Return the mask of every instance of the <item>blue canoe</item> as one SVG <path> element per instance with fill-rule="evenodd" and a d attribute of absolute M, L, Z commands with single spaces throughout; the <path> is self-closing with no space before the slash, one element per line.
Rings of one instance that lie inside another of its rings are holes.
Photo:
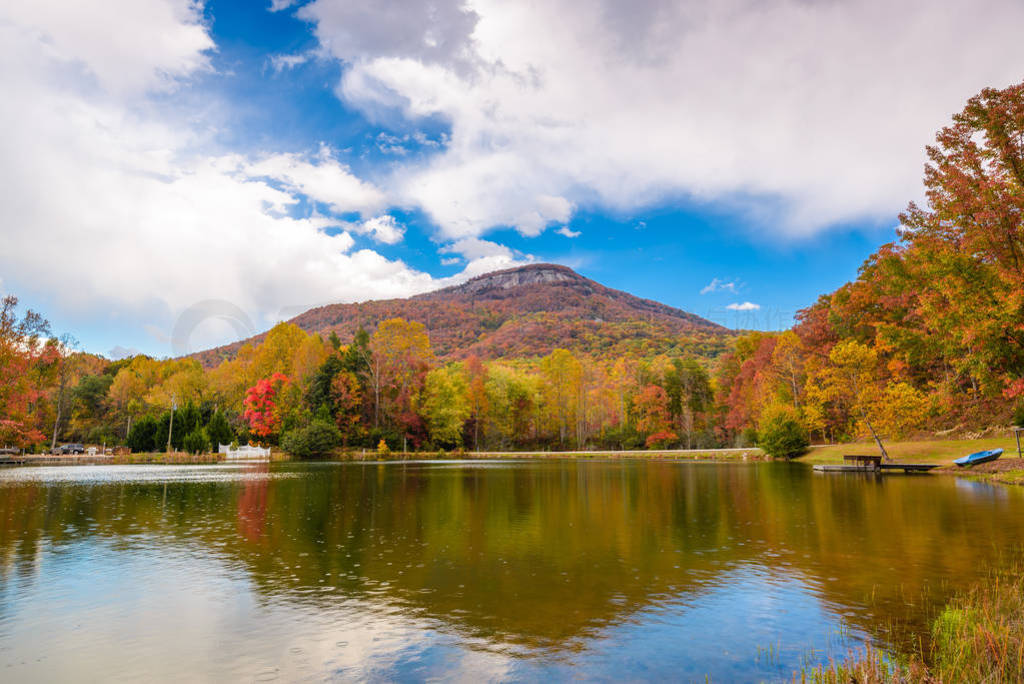
<path fill-rule="evenodd" d="M 954 464 L 962 467 L 965 466 L 983 463 L 998 459 L 1004 453 L 1002 448 L 995 449 L 977 452 L 958 459 L 954 460 Z"/>

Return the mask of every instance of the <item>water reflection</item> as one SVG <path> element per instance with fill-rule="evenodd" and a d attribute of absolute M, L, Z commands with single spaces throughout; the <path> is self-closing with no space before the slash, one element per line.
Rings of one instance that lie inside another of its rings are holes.
<path fill-rule="evenodd" d="M 706 672 L 721 680 L 785 677 L 800 666 L 865 638 L 899 649 L 926 626 L 930 609 L 944 602 L 952 590 L 1019 545 L 1024 529 L 1024 498 L 1018 490 L 969 487 L 942 477 L 823 478 L 800 466 L 563 461 L 521 463 L 409 463 L 247 467 L 24 468 L 0 471 L 0 665 L 19 678 L 50 678 L 88 674 L 96 678 L 413 678 L 449 676 L 484 678 L 562 676 L 700 679 Z"/>

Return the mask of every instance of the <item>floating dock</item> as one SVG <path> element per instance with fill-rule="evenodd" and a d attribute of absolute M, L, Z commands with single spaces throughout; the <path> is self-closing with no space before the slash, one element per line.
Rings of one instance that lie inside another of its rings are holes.
<path fill-rule="evenodd" d="M 823 464 L 813 465 L 813 470 L 820 472 L 856 472 L 870 474 L 876 474 L 880 471 L 872 467 L 867 467 L 856 465 L 851 465 L 845 464 L 841 465 Z"/>
<path fill-rule="evenodd" d="M 909 473 L 925 473 L 940 466 L 936 464 L 915 464 L 893 463 L 894 464 L 864 465 L 836 464 L 821 464 L 812 466 L 814 470 L 820 472 L 838 472 L 872 474 L 882 474 L 898 472 Z"/>

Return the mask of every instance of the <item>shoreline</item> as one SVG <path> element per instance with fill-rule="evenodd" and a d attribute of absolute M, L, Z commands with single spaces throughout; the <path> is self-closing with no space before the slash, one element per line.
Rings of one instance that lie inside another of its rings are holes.
<path fill-rule="evenodd" d="M 610 460 L 697 461 L 710 463 L 763 462 L 772 460 L 758 447 L 711 449 L 526 451 L 467 451 L 395 452 L 380 454 L 374 450 L 338 451 L 322 459 L 311 459 L 310 462 L 374 462 L 486 460 Z M 895 464 L 915 462 L 939 465 L 931 474 L 947 475 L 1024 487 L 1024 459 L 1017 457 L 1016 446 L 1012 439 L 987 438 L 974 440 L 930 440 L 911 442 L 896 442 L 886 445 Z M 233 463 L 222 454 L 189 454 L 181 452 L 103 455 L 66 455 L 34 454 L 0 457 L 0 466 L 163 465 L 192 465 Z M 842 444 L 812 446 L 806 454 L 792 461 L 809 465 L 842 463 L 843 453 L 876 453 L 877 447 L 871 443 L 858 442 Z M 968 468 L 960 468 L 952 464 L 953 459 L 971 451 L 999 447 L 1004 448 L 1004 458 Z M 268 462 L 298 461 L 285 452 L 275 451 Z"/>
<path fill-rule="evenodd" d="M 892 463 L 922 463 L 939 465 L 930 473 L 938 475 L 950 475 L 974 480 L 996 482 L 1003 484 L 1019 486 L 1024 485 L 1024 459 L 1019 457 L 1014 437 L 1007 436 L 959 440 L 924 440 L 886 443 L 886 447 L 893 459 Z M 878 448 L 873 442 L 855 442 L 842 444 L 812 446 L 808 453 L 796 460 L 812 465 L 843 463 L 842 455 L 861 453 L 878 454 Z M 973 452 L 1001 447 L 1005 452 L 998 460 L 962 468 L 953 464 L 954 459 Z"/>

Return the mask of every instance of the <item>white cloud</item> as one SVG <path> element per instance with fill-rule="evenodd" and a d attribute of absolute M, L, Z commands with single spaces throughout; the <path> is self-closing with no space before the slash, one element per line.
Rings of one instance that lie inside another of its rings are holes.
<path fill-rule="evenodd" d="M 758 304 L 747 301 L 742 303 L 730 303 L 726 308 L 733 311 L 753 311 L 760 310 L 761 306 Z"/>
<path fill-rule="evenodd" d="M 741 286 L 737 281 L 728 281 L 718 278 L 713 278 L 711 282 L 700 290 L 700 294 L 703 295 L 715 292 L 730 292 L 737 295 Z"/>
<path fill-rule="evenodd" d="M 371 235 L 374 239 L 385 244 L 393 245 L 401 241 L 404 235 L 405 229 L 402 225 L 398 223 L 394 217 L 390 215 L 382 215 L 363 221 L 359 226 L 360 232 L 364 232 Z"/>
<path fill-rule="evenodd" d="M 568 226 L 563 226 L 555 231 L 558 233 L 568 238 L 574 238 L 579 237 L 582 233 L 579 231 L 575 231 L 571 230 Z"/>
<path fill-rule="evenodd" d="M 31 37 L 55 68 L 51 76 L 73 88 L 82 73 L 96 80 L 103 89 L 121 94 L 173 87 L 177 79 L 208 67 L 208 51 L 215 47 L 202 21 L 201 4 L 187 0 L 103 0 L 67 2 L 63 0 L 33 0 L 29 2 L 9 2 L 0 7 L 0 25 Z M 23 53 L 6 63 L 11 69 L 19 65 Z"/>
<path fill-rule="evenodd" d="M 326 302 L 404 296 L 467 279 L 489 262 L 470 263 L 465 272 L 440 281 L 369 249 L 355 250 L 352 232 L 365 233 L 386 244 L 401 240 L 403 227 L 382 211 L 388 203 L 383 189 L 359 178 L 326 147 L 313 156 L 291 154 L 233 155 L 206 153 L 197 130 L 210 122 L 175 117 L 172 109 L 160 109 L 147 95 L 205 70 L 212 43 L 191 0 L 139 0 L 95 3 L 9 3 L 0 9 L 0 187 L 0 271 L 11 289 L 30 283 L 51 302 L 48 313 L 76 330 L 109 316 L 132 322 L 166 344 L 176 314 L 199 301 L 221 299 L 251 314 L 260 328 L 284 312 Z M 305 198 L 328 208 L 302 217 L 296 209 Z M 365 219 L 349 223 L 331 214 L 360 214 Z M 125 339 L 140 346 L 146 339 Z"/>
<path fill-rule="evenodd" d="M 508 247 L 495 242 L 476 238 L 464 238 L 439 248 L 440 253 L 457 253 L 470 260 L 486 257 L 494 257 L 498 256 L 510 259 L 514 258 L 514 252 Z"/>
<path fill-rule="evenodd" d="M 324 50 L 347 64 L 338 94 L 374 117 L 394 110 L 412 121 L 431 115 L 451 122 L 451 138 L 444 151 L 424 163 L 401 166 L 393 182 L 403 198 L 424 208 L 450 238 L 481 235 L 495 225 L 511 225 L 529 235 L 567 219 L 579 204 L 625 210 L 677 199 L 730 203 L 779 233 L 807 234 L 844 221 L 887 219 L 919 194 L 923 149 L 937 129 L 981 87 L 1019 81 L 1019 27 L 1024 24 L 1024 5 L 998 0 L 893 3 L 881 0 L 811 3 L 795 0 L 728 0 L 712 3 L 644 1 L 584 3 L 574 0 L 522 3 L 481 0 L 426 3 L 389 1 L 317 0 L 299 12 L 313 23 Z"/>
<path fill-rule="evenodd" d="M 297 11 L 299 17 L 316 22 L 321 43 L 331 54 L 345 61 L 365 60 L 380 57 L 401 56 L 425 62 L 439 62 L 449 65 L 473 58 L 471 36 L 477 20 L 476 13 L 463 3 L 446 0 L 427 2 L 420 0 L 369 0 L 362 2 L 316 0 Z"/>
<path fill-rule="evenodd" d="M 386 201 L 384 193 L 377 187 L 358 178 L 350 172 L 348 167 L 337 162 L 332 151 L 324 145 L 314 162 L 293 154 L 279 154 L 245 166 L 245 173 L 252 178 L 264 177 L 282 182 L 290 189 L 329 206 L 332 212 L 339 213 L 358 212 L 362 214 L 372 213 L 384 208 Z"/>
<path fill-rule="evenodd" d="M 307 53 L 274 55 L 270 57 L 270 65 L 275 73 L 280 73 L 283 71 L 290 70 L 308 62 L 315 56 L 311 53 Z"/>
<path fill-rule="evenodd" d="M 469 262 L 463 271 L 458 278 L 470 277 L 496 270 L 510 268 L 515 266 L 533 262 L 535 257 L 512 249 L 504 245 L 491 241 L 471 237 L 460 239 L 450 244 L 441 246 L 438 250 L 440 254 L 458 254 Z M 458 260 L 442 260 L 443 265 L 453 265 Z"/>

